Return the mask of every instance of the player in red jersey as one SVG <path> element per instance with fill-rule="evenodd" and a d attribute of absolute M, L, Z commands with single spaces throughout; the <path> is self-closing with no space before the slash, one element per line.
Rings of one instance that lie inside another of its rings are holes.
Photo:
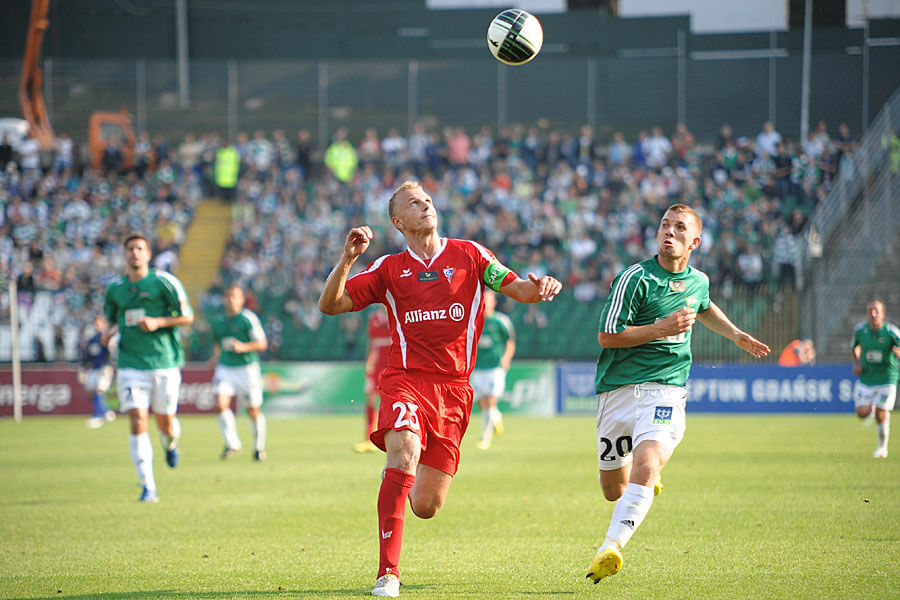
<path fill-rule="evenodd" d="M 376 429 L 377 423 L 376 414 L 379 398 L 377 386 L 381 371 L 386 367 L 388 354 L 392 339 L 390 325 L 387 314 L 383 306 L 379 306 L 376 310 L 372 311 L 368 320 L 367 331 L 368 342 L 365 369 L 365 435 L 364 440 L 354 444 L 354 451 L 361 453 L 371 452 L 379 450 L 370 439 Z"/>
<path fill-rule="evenodd" d="M 399 596 L 399 561 L 407 497 L 416 516 L 431 519 L 442 506 L 458 466 L 460 442 L 468 424 L 474 395 L 467 379 L 475 363 L 475 352 L 484 321 L 483 293 L 486 286 L 524 304 L 552 300 L 563 286 L 552 276 L 519 278 L 488 250 L 474 241 L 441 238 L 437 232 L 437 215 L 431 199 L 418 183 L 407 181 L 395 191 L 388 204 L 392 224 L 405 236 L 408 246 L 405 251 L 376 259 L 368 268 L 347 280 L 352 264 L 366 251 L 374 235 L 368 226 L 354 227 L 347 235 L 342 256 L 328 278 L 318 303 L 321 311 L 330 315 L 360 310 L 375 302 L 386 305 L 393 338 L 387 365 L 378 383 L 381 396 L 378 425 L 370 440 L 387 454 L 385 471 L 378 498 L 380 562 L 373 596 Z"/>

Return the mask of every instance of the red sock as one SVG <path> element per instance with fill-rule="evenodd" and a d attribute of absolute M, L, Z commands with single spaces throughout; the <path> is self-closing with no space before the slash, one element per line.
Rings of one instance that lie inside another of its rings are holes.
<path fill-rule="evenodd" d="M 398 565 L 401 550 L 403 529 L 408 495 L 415 481 L 415 475 L 391 468 L 387 468 L 380 489 L 377 505 L 378 512 L 380 557 L 379 568 L 377 578 L 389 572 L 399 577 Z"/>
<path fill-rule="evenodd" d="M 377 415 L 375 406 L 367 405 L 365 409 L 365 413 L 366 425 L 367 430 L 366 439 L 369 439 L 371 435 L 376 429 L 376 415 Z"/>

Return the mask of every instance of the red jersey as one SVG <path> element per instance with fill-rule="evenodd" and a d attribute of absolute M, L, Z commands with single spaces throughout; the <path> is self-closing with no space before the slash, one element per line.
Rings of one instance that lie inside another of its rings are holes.
<path fill-rule="evenodd" d="M 403 252 L 379 257 L 365 270 L 347 280 L 345 288 L 353 301 L 353 310 L 358 311 L 373 303 L 383 303 L 388 309 L 392 340 L 387 366 L 407 370 L 416 370 L 456 377 L 467 377 L 474 366 L 477 343 L 483 327 L 483 291 L 486 284 L 496 289 L 517 279 L 516 274 L 502 266 L 488 249 L 473 241 L 441 238 L 442 247 L 430 261 L 420 258 L 408 248 Z"/>
<path fill-rule="evenodd" d="M 369 318 L 367 328 L 367 334 L 370 350 L 374 356 L 374 374 L 379 373 L 387 364 L 388 353 L 392 342 L 392 336 L 390 323 L 385 312 L 381 310 L 377 310 L 372 312 Z"/>

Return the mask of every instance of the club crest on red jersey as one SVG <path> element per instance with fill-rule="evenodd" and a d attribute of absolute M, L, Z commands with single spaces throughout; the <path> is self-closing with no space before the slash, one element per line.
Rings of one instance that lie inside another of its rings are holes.
<path fill-rule="evenodd" d="M 452 278 L 454 273 L 454 268 L 452 267 L 447 267 L 443 269 L 443 273 L 446 278 L 447 278 L 448 282 L 452 282 Z"/>

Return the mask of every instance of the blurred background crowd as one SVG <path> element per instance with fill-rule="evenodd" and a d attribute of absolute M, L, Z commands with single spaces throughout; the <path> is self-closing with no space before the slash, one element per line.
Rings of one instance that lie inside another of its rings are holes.
<path fill-rule="evenodd" d="M 40 153 L 30 138 L 15 147 L 0 139 L 0 278 L 15 279 L 24 322 L 38 315 L 52 325 L 36 341 L 34 360 L 70 360 L 93 316 L 102 311 L 104 287 L 124 269 L 120 241 L 127 232 L 142 231 L 154 240 L 153 266 L 189 278 L 180 268 L 180 249 L 201 199 L 217 197 L 231 208 L 231 227 L 216 278 L 194 307 L 201 317 L 218 309 L 223 286 L 235 281 L 248 289 L 251 307 L 260 312 L 272 342 L 268 358 L 349 358 L 361 354 L 362 322 L 358 315 L 343 317 L 327 333 L 316 305 L 321 286 L 339 254 L 348 227 L 366 222 L 377 234 L 359 269 L 382 254 L 401 250 L 402 239 L 387 218 L 387 199 L 402 180 L 417 179 L 436 202 L 442 235 L 477 240 L 495 252 L 500 260 L 520 273 L 553 274 L 565 282 L 568 305 L 600 306 L 617 271 L 654 253 L 657 222 L 666 206 L 678 201 L 692 206 L 704 220 L 703 244 L 694 255 L 694 265 L 711 275 L 714 291 L 726 297 L 738 290 L 785 289 L 796 284 L 797 240 L 813 207 L 822 202 L 835 179 L 854 176 L 854 135 L 844 123 L 834 128 L 820 121 L 803 141 L 786 139 L 767 121 L 756 131 L 735 132 L 725 123 L 714 140 L 698 140 L 683 124 L 668 132 L 653 126 L 629 140 L 622 132 L 556 131 L 542 123 L 470 130 L 460 127 L 427 128 L 419 123 L 406 137 L 397 129 L 367 129 L 355 135 L 340 127 L 323 153 L 316 151 L 307 130 L 242 133 L 231 142 L 212 132 L 170 141 L 161 136 L 139 135 L 132 167 L 125 170 L 113 144 L 97 170 L 81 164 L 64 134 L 53 153 Z M 523 325 L 543 328 L 554 322 L 546 307 L 528 307 L 515 316 Z M 204 358 L 210 351 L 207 328 L 201 318 L 191 334 L 191 358 Z M 308 346 L 318 331 L 326 338 L 324 355 L 296 347 L 299 338 Z M 584 312 L 591 330 L 597 316 Z M 2 315 L 9 315 L 8 299 L 4 297 Z"/>

